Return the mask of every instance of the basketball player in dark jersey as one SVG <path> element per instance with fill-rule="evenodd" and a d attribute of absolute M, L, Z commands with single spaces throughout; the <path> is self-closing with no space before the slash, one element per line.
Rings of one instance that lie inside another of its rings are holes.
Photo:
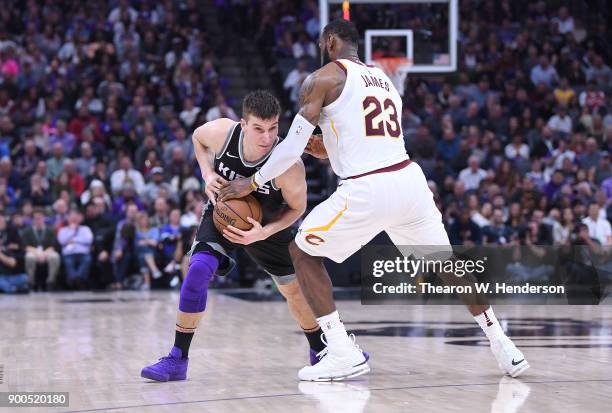
<path fill-rule="evenodd" d="M 252 259 L 272 277 L 281 293 L 287 300 L 291 314 L 303 330 L 309 342 L 311 363 L 316 363 L 325 353 L 319 326 L 300 289 L 291 260 L 288 247 L 294 236 L 291 226 L 303 213 L 306 207 L 306 183 L 303 163 L 299 160 L 284 173 L 268 184 L 259 188 L 253 195 L 261 204 L 263 215 L 262 224 L 249 218 L 254 227 L 246 232 L 229 226 L 222 235 L 214 226 L 212 216 L 216 193 L 225 181 L 254 174 L 263 165 L 278 142 L 278 122 L 281 109 L 277 99 L 267 91 L 256 91 L 248 94 L 243 101 L 243 117 L 239 123 L 223 118 L 209 122 L 197 128 L 193 135 L 194 150 L 206 184 L 206 193 L 210 200 L 205 209 L 191 249 L 189 268 L 180 293 L 174 345 L 168 356 L 142 370 L 141 376 L 158 381 L 185 380 L 188 363 L 188 352 L 192 337 L 206 307 L 208 285 L 214 274 L 224 275 L 231 271 L 235 264 L 229 254 L 240 244 Z"/>

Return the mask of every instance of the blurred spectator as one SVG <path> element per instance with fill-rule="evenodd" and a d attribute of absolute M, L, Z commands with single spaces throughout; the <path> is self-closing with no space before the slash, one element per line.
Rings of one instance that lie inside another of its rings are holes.
<path fill-rule="evenodd" d="M 157 165 L 154 164 L 149 156 L 152 151 L 155 155 L 155 159 L 162 160 L 162 152 L 158 145 L 156 138 L 152 135 L 147 135 L 144 139 L 143 143 L 137 150 L 135 156 L 135 164 L 137 169 L 144 173 L 146 169 L 150 172 L 151 169 Z"/>
<path fill-rule="evenodd" d="M 559 32 L 560 34 L 570 33 L 574 31 L 574 21 L 572 16 L 570 15 L 566 6 L 563 6 L 559 8 L 558 16 L 552 19 L 553 23 L 557 24 Z"/>
<path fill-rule="evenodd" d="M 81 205 L 87 205 L 91 201 L 92 201 L 96 198 L 100 198 L 104 203 L 106 208 L 110 208 L 112 205 L 111 198 L 107 192 L 103 182 L 97 179 L 91 181 L 88 189 L 84 191 L 81 195 L 80 200 Z"/>
<path fill-rule="evenodd" d="M 310 73 L 306 68 L 307 66 L 306 60 L 302 59 L 297 61 L 296 68 L 289 72 L 284 82 L 283 86 L 285 90 L 289 92 L 289 98 L 293 105 L 293 109 L 294 111 L 298 109 L 297 107 L 299 91 L 302 84 L 305 79 Z"/>
<path fill-rule="evenodd" d="M 553 241 L 555 245 L 566 245 L 571 243 L 571 236 L 575 230 L 576 224 L 574 217 L 574 214 L 571 208 L 563 208 L 562 215 L 559 220 L 559 218 L 555 217 L 555 222 L 553 226 Z"/>
<path fill-rule="evenodd" d="M 209 122 L 216 119 L 223 118 L 228 118 L 238 122 L 239 118 L 231 107 L 227 106 L 225 99 L 222 95 L 219 95 L 216 100 L 216 105 L 209 109 L 206 115 L 206 121 Z"/>
<path fill-rule="evenodd" d="M 7 157 L 3 157 L 5 158 L 0 159 L 0 178 L 3 178 L 7 186 L 11 188 L 17 193 L 21 187 L 21 178 L 18 174 L 14 169 L 11 159 Z"/>
<path fill-rule="evenodd" d="M 144 280 L 143 289 L 150 289 L 151 283 L 151 277 L 158 279 L 162 275 L 156 264 L 155 255 L 156 250 L 160 236 L 159 232 L 159 228 L 155 227 L 151 228 L 148 215 L 144 212 L 138 214 L 137 221 L 136 237 L 135 238 L 137 255 L 141 273 Z"/>
<path fill-rule="evenodd" d="M 193 144 L 191 139 L 187 139 L 185 129 L 178 127 L 174 132 L 174 140 L 173 140 L 167 144 L 164 150 L 164 157 L 163 159 L 165 164 L 169 164 L 172 162 L 173 152 L 176 148 L 181 148 L 186 160 L 191 160 L 194 155 L 193 148 Z"/>
<path fill-rule="evenodd" d="M 53 181 L 61 174 L 64 169 L 64 164 L 67 158 L 64 155 L 64 146 L 60 143 L 55 143 L 52 147 L 52 157 L 46 161 L 47 178 Z"/>
<path fill-rule="evenodd" d="M 303 57 L 318 58 L 318 51 L 316 46 L 312 40 L 311 41 L 306 32 L 300 32 L 298 36 L 298 41 L 294 42 L 292 47 L 293 57 L 296 59 L 300 59 Z"/>
<path fill-rule="evenodd" d="M 43 207 L 51 204 L 51 194 L 49 191 L 49 187 L 44 185 L 43 180 L 41 176 L 36 173 L 30 176 L 30 184 L 23 194 L 23 197 L 30 200 L 34 206 L 38 206 Z"/>
<path fill-rule="evenodd" d="M 23 254 L 21 246 L 21 241 L 17 230 L 13 227 L 8 225 L 4 216 L 0 214 L 0 291 L 5 293 L 24 292 L 29 291 L 29 284 L 28 276 L 24 273 Z"/>
<path fill-rule="evenodd" d="M 576 158 L 576 153 L 572 149 L 569 144 L 567 138 L 563 138 L 559 140 L 558 147 L 552 153 L 552 157 L 554 160 L 554 168 L 558 170 L 562 169 L 565 159 L 569 160 L 571 165 L 573 164 Z"/>
<path fill-rule="evenodd" d="M 68 203 L 63 199 L 57 199 L 53 204 L 53 215 L 51 215 L 47 221 L 47 224 L 52 228 L 55 233 L 61 228 L 67 225 L 67 221 L 70 207 Z"/>
<path fill-rule="evenodd" d="M 576 95 L 573 89 L 569 85 L 567 77 L 563 77 L 560 82 L 559 86 L 554 90 L 554 96 L 558 105 L 562 107 L 567 107 L 575 101 Z"/>
<path fill-rule="evenodd" d="M 600 163 L 602 156 L 599 150 L 597 142 L 593 137 L 587 139 L 586 144 L 586 149 L 583 154 L 579 158 L 579 162 L 581 167 L 587 169 L 597 167 Z"/>
<path fill-rule="evenodd" d="M 593 81 L 590 81 L 587 86 L 587 89 L 580 94 L 579 99 L 580 105 L 586 107 L 590 110 L 593 111 L 597 109 L 605 104 L 605 93 L 597 88 L 597 83 Z"/>
<path fill-rule="evenodd" d="M 23 252 L 21 246 L 21 239 L 18 232 L 15 228 L 8 225 L 4 216 L 0 214 L 0 275 L 15 274 L 23 271 Z"/>
<path fill-rule="evenodd" d="M 505 154 L 506 158 L 513 160 L 518 158 L 522 158 L 528 160 L 529 158 L 530 150 L 528 145 L 524 143 L 522 137 L 518 134 L 512 137 L 512 142 L 507 145 L 505 149 Z"/>
<path fill-rule="evenodd" d="M 166 193 L 172 200 L 177 201 L 177 197 L 173 187 L 171 185 L 164 181 L 164 171 L 162 167 L 154 167 L 151 171 L 151 178 L 150 182 L 145 185 L 144 195 L 143 199 L 148 205 L 154 202 L 158 199 L 160 190 L 163 189 Z"/>
<path fill-rule="evenodd" d="M 56 279 L 60 265 L 60 256 L 57 251 L 57 245 L 54 232 L 51 228 L 45 225 L 45 215 L 43 211 L 39 209 L 34 211 L 33 216 L 33 224 L 25 228 L 22 235 L 22 241 L 25 248 L 25 268 L 32 286 L 37 284 L 36 279 L 37 271 L 45 266 L 47 271 L 46 284 L 47 289 L 54 289 L 56 284 Z"/>
<path fill-rule="evenodd" d="M 539 57 L 539 63 L 532 68 L 530 78 L 532 82 L 535 86 L 542 84 L 549 88 L 555 84 L 559 82 L 559 77 L 557 72 L 554 66 L 550 65 L 549 59 L 546 55 Z"/>
<path fill-rule="evenodd" d="M 68 216 L 67 225 L 60 229 L 57 236 L 57 240 L 61 247 L 61 252 L 66 272 L 66 282 L 69 287 L 79 289 L 83 289 L 87 284 L 91 263 L 91 248 L 93 241 L 93 234 L 90 228 L 82 224 L 83 218 L 82 214 L 77 210 L 71 210 Z"/>
<path fill-rule="evenodd" d="M 82 177 L 88 176 L 93 173 L 96 161 L 96 159 L 94 156 L 93 148 L 89 142 L 82 142 L 79 148 L 79 156 L 74 162 L 74 166 L 77 173 Z"/>
<path fill-rule="evenodd" d="M 483 179 L 487 177 L 487 173 L 484 169 L 480 168 L 480 159 L 476 156 L 471 156 L 468 161 L 468 167 L 459 173 L 459 179 L 464 185 L 467 191 L 478 189 L 480 183 Z"/>
<path fill-rule="evenodd" d="M 189 228 L 198 226 L 202 215 L 202 211 L 204 207 L 204 203 L 199 200 L 195 200 L 189 204 L 186 211 L 182 215 L 180 221 L 180 226 L 183 228 Z"/>
<path fill-rule="evenodd" d="M 91 278 L 93 288 L 105 288 L 107 284 L 114 281 L 113 276 L 113 268 L 111 264 L 111 260 L 113 249 L 113 244 L 115 228 L 113 223 L 106 214 L 106 205 L 104 199 L 95 196 L 86 206 L 86 216 L 83 224 L 90 228 L 94 236 L 93 239 Z"/>
<path fill-rule="evenodd" d="M 200 190 L 201 186 L 201 181 L 198 176 L 194 176 L 193 167 L 189 164 L 185 163 L 181 163 L 179 173 L 174 175 L 170 182 L 170 184 L 173 189 L 175 193 L 184 193 L 188 191 L 195 190 Z"/>
<path fill-rule="evenodd" d="M 179 115 L 179 117 L 187 129 L 192 130 L 194 129 L 194 124 L 201 110 L 201 108 L 194 106 L 193 98 L 186 98 L 183 109 Z"/>
<path fill-rule="evenodd" d="M 151 217 L 151 225 L 155 227 L 160 227 L 160 228 L 168 223 L 168 218 L 169 210 L 168 201 L 164 197 L 159 197 L 155 199 L 154 204 L 153 213 Z"/>
<path fill-rule="evenodd" d="M 85 182 L 83 178 L 76 170 L 74 161 L 70 159 L 64 163 L 64 173 L 66 173 L 68 180 L 69 186 L 73 193 L 74 193 L 75 197 L 79 197 L 85 189 Z"/>
<path fill-rule="evenodd" d="M 481 244 L 482 238 L 482 232 L 479 226 L 472 221 L 468 210 L 465 209 L 460 212 L 459 216 L 450 226 L 448 233 L 450 241 L 452 245 L 477 245 Z"/>
<path fill-rule="evenodd" d="M 180 248 L 181 242 L 182 240 L 180 222 L 181 214 L 179 209 L 172 209 L 169 215 L 168 222 L 165 224 L 160 226 L 159 233 L 159 238 L 161 245 L 161 250 L 162 264 L 164 267 L 164 272 L 168 274 L 174 274 L 180 267 L 180 256 L 182 256 L 182 251 L 177 255 L 177 248 Z"/>
<path fill-rule="evenodd" d="M 67 131 L 66 122 L 62 120 L 57 120 L 55 131 L 50 135 L 49 140 L 50 145 L 54 146 L 57 144 L 62 145 L 64 153 L 70 155 L 75 148 L 76 144 L 76 137 L 71 133 Z"/>
<path fill-rule="evenodd" d="M 143 210 L 144 206 L 142 202 L 135 189 L 134 185 L 130 182 L 126 182 L 119 193 L 115 195 L 113 204 L 111 208 L 111 212 L 112 216 L 116 218 L 123 216 L 126 212 L 127 207 L 131 204 L 137 205 L 138 210 Z"/>
<path fill-rule="evenodd" d="M 600 211 L 599 206 L 595 203 L 589 204 L 588 215 L 582 221 L 588 228 L 589 236 L 599 242 L 603 246 L 607 246 L 612 245 L 612 231 L 610 223 L 604 218 L 600 216 Z"/>
<path fill-rule="evenodd" d="M 119 22 L 127 15 L 129 22 L 134 23 L 139 15 L 136 10 L 129 6 L 129 0 L 120 0 L 118 6 L 112 9 L 108 16 L 108 22 L 114 25 Z"/>
<path fill-rule="evenodd" d="M 486 226 L 483 230 L 483 244 L 497 244 L 501 245 L 506 244 L 510 242 L 510 237 L 512 234 L 512 230 L 506 225 L 503 212 L 501 209 L 494 209 L 492 217 L 491 225 Z"/>
<path fill-rule="evenodd" d="M 549 119 L 547 126 L 554 132 L 561 132 L 567 134 L 572 133 L 572 121 L 571 117 L 567 113 L 567 108 L 564 106 L 560 106 L 557 111 L 557 113 Z"/>
<path fill-rule="evenodd" d="M 140 172 L 133 168 L 131 159 L 127 156 L 123 156 L 120 160 L 119 169 L 112 173 L 110 179 L 112 193 L 117 194 L 128 183 L 132 185 L 138 194 L 142 193 L 145 185 L 143 176 Z"/>
<path fill-rule="evenodd" d="M 114 277 L 114 281 L 111 286 L 114 289 L 121 289 L 124 281 L 134 268 L 137 263 L 137 258 L 134 247 L 135 246 L 136 224 L 138 213 L 138 208 L 135 203 L 129 203 L 125 209 L 125 218 L 119 221 L 116 226 L 112 257 Z"/>
<path fill-rule="evenodd" d="M 591 81 L 596 82 L 598 86 L 603 88 L 610 87 L 612 80 L 612 71 L 608 65 L 606 65 L 601 55 L 597 55 L 595 58 L 594 64 L 588 69 L 586 75 L 587 81 Z"/>
<path fill-rule="evenodd" d="M 82 141 L 82 132 L 86 130 L 93 135 L 96 140 L 100 140 L 101 138 L 100 126 L 98 121 L 96 117 L 90 114 L 89 109 L 87 106 L 82 105 L 81 107 L 77 109 L 78 113 L 76 117 L 72 118 L 68 127 L 68 131 L 73 134 L 76 138 L 77 143 Z"/>
<path fill-rule="evenodd" d="M 191 58 L 189 54 L 183 48 L 183 43 L 180 37 L 176 37 L 172 39 L 172 49 L 166 53 L 164 61 L 165 63 L 166 69 L 172 69 L 178 62 L 183 61 L 191 65 Z"/>
<path fill-rule="evenodd" d="M 42 158 L 42 152 L 37 148 L 33 139 L 27 139 L 24 143 L 22 150 L 17 154 L 15 164 L 15 169 L 18 175 L 22 177 L 26 178 L 30 176 L 35 172 L 37 164 Z"/>

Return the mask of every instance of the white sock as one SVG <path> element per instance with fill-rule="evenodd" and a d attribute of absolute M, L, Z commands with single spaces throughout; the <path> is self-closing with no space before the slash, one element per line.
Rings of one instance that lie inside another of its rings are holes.
<path fill-rule="evenodd" d="M 474 317 L 477 322 L 484 332 L 489 340 L 492 340 L 498 338 L 503 337 L 505 334 L 500 325 L 491 307 L 489 307 L 486 311 Z"/>
<path fill-rule="evenodd" d="M 339 317 L 338 311 L 334 311 L 333 313 L 317 318 L 317 321 L 325 335 L 325 339 L 329 348 L 351 345 L 351 343 L 344 326 Z"/>

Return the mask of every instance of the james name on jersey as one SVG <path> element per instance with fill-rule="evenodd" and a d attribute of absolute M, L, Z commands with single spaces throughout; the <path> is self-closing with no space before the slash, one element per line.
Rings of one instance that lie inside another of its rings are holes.
<path fill-rule="evenodd" d="M 378 87 L 384 89 L 388 92 L 390 90 L 388 82 L 384 81 L 380 78 L 378 78 L 372 75 L 366 75 L 362 74 L 361 77 L 363 79 L 365 87 Z"/>

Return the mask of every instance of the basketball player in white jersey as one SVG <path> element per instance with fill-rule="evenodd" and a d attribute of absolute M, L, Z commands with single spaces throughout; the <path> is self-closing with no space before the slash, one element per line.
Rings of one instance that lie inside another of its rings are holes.
<path fill-rule="evenodd" d="M 347 334 L 334 305 L 331 281 L 323 265 L 323 256 L 341 263 L 382 231 L 386 231 L 394 244 L 401 246 L 440 246 L 435 252 L 448 253 L 451 249 L 448 237 L 421 168 L 409 159 L 404 147 L 401 126 L 402 101 L 396 89 L 383 71 L 360 62 L 357 53 L 358 33 L 353 23 L 342 20 L 330 22 L 324 29 L 319 42 L 324 66 L 310 75 L 303 83 L 300 93 L 300 110 L 294 119 L 286 139 L 274 149 L 267 163 L 253 177 L 233 181 L 224 185 L 219 194 L 222 200 L 244 196 L 274 178 L 295 163 L 304 150 L 319 157 L 327 156 L 335 173 L 342 179 L 337 190 L 328 199 L 317 206 L 304 220 L 290 250 L 300 285 L 323 331 L 328 346 L 327 353 L 318 364 L 302 368 L 297 375 L 301 380 L 322 381 L 339 380 L 367 373 L 370 369 L 362 353 Z M 529 367 L 523 355 L 505 334 L 485 298 L 477 297 L 467 302 L 469 310 L 491 342 L 491 348 L 502 370 L 515 378 Z M 447 274 L 438 274 L 446 284 L 466 284 L 468 280 Z M 324 151 L 311 135 L 317 124 L 323 132 Z"/>

